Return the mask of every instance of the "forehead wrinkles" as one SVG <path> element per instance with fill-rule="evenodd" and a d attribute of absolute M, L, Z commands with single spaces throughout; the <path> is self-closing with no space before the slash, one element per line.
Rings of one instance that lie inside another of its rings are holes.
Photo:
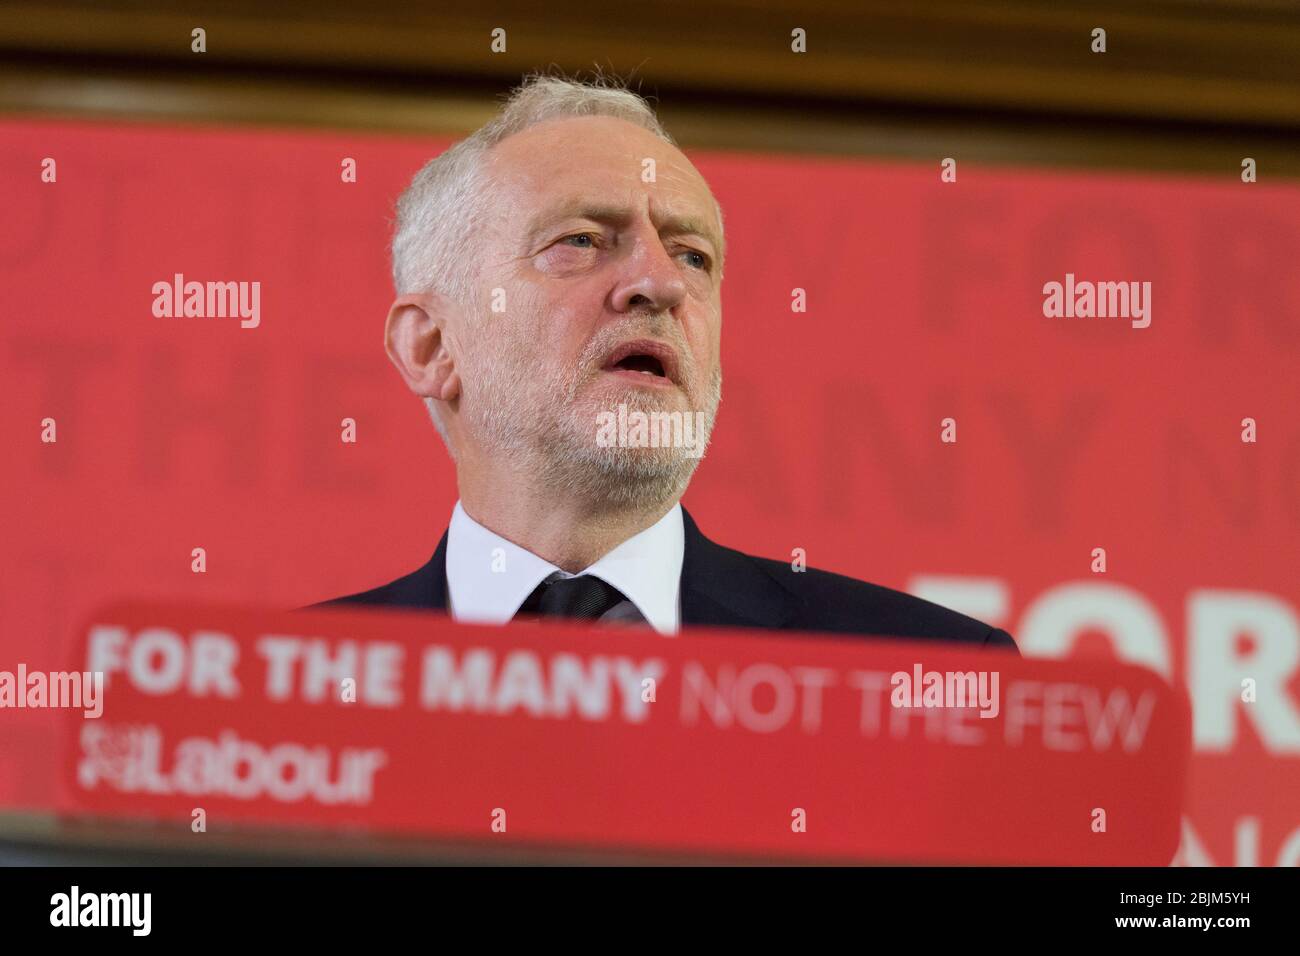
<path fill-rule="evenodd" d="M 657 138 L 643 144 L 647 149 L 599 144 L 594 150 L 589 137 L 566 135 L 557 142 L 530 144 L 541 149 L 540 155 L 525 139 L 527 130 L 498 143 L 487 155 L 483 188 L 494 194 L 496 212 L 492 226 L 519 238 L 528 232 L 536 215 L 564 209 L 571 214 L 584 198 L 595 208 L 623 206 L 638 214 L 645 210 L 648 196 L 656 218 L 696 219 L 722 255 L 725 242 L 717 204 L 706 181 L 684 154 Z M 654 182 L 643 180 L 644 160 L 654 159 Z"/>

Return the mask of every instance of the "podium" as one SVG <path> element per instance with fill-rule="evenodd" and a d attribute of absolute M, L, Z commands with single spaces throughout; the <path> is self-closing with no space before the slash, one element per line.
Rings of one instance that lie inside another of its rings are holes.
<path fill-rule="evenodd" d="M 1188 701 L 1154 673 L 1131 665 L 1030 659 L 942 642 L 732 630 L 689 630 L 671 638 L 634 627 L 541 622 L 492 627 L 456 623 L 440 613 L 340 608 L 285 613 L 252 608 L 125 603 L 95 613 L 79 634 L 70 670 L 104 674 L 102 714 L 64 713 L 57 820 L 38 823 L 29 840 L 43 852 L 125 854 L 178 863 L 225 856 L 240 862 L 700 863 L 1165 866 L 1176 852 L 1190 741 Z"/>

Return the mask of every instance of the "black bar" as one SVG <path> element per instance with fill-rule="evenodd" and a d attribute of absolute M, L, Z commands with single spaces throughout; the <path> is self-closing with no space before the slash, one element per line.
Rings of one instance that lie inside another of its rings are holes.
<path fill-rule="evenodd" d="M 515 941 L 528 948 L 615 951 L 631 944 L 674 948 L 715 940 L 731 946 L 751 939 L 766 951 L 781 940 L 810 953 L 829 947 L 867 950 L 885 934 L 927 943 L 950 941 L 986 948 L 1016 941 L 1060 944 L 1099 938 L 1184 945 L 1195 938 L 1231 945 L 1257 932 L 1294 935 L 1294 909 L 1300 887 L 1294 871 L 1279 869 L 1100 869 L 784 867 L 563 867 L 557 866 L 357 867 L 224 865 L 209 858 L 207 866 L 20 866 L 0 869 L 0 925 L 7 943 L 86 943 L 135 944 L 149 938 L 167 945 L 328 946 L 332 952 L 349 943 L 399 945 L 403 939 L 425 951 L 490 952 Z M 149 934 L 135 937 L 127 910 L 116 927 L 51 926 L 60 893 L 70 899 L 73 885 L 84 908 L 88 894 L 149 893 Z M 1247 925 L 1164 925 L 1165 920 L 1246 919 Z M 8 859 L 17 859 L 23 847 L 12 842 L 0 848 Z M 1117 925 L 1120 919 L 1154 920 L 1154 925 Z"/>

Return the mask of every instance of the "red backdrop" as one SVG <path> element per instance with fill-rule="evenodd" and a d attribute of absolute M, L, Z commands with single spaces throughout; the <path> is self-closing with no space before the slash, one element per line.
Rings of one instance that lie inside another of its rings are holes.
<path fill-rule="evenodd" d="M 809 564 L 929 595 L 1013 631 L 1027 656 L 1115 655 L 1147 665 L 1188 688 L 1194 709 L 1194 752 L 1182 860 L 1220 863 L 1300 863 L 1300 548 L 1300 386 L 1300 187 L 1242 182 L 1231 167 L 1217 180 L 959 166 L 957 183 L 941 183 L 938 161 L 906 164 L 711 153 L 694 157 L 726 210 L 730 253 L 724 292 L 724 398 L 714 443 L 685 501 L 707 534 L 735 547 L 778 558 L 805 548 Z M 427 560 L 455 502 L 454 475 L 420 402 L 405 391 L 379 345 L 390 293 L 385 253 L 393 198 L 445 140 L 12 120 L 0 123 L 3 433 L 0 670 L 63 668 L 75 629 L 94 606 L 122 596 L 299 605 L 387 581 Z M 51 807 L 58 760 L 49 712 L 0 712 L 0 807 Z M 244 330 L 237 319 L 155 318 L 152 285 L 178 273 L 192 280 L 261 282 L 261 326 Z M 1070 272 L 1082 280 L 1152 282 L 1152 321 L 1044 318 L 1042 285 Z M 357 444 L 339 442 L 342 418 L 357 420 Z M 957 420 L 957 443 L 940 442 L 940 421 Z M 1240 441 L 1244 417 L 1258 421 L 1258 443 Z M 792 289 L 806 289 L 808 312 L 791 312 Z M 191 572 L 193 548 L 206 549 L 207 573 Z M 44 418 L 57 421 L 57 443 L 41 442 Z M 357 183 L 342 182 L 341 162 L 356 159 Z M 1107 549 L 1107 572 L 1090 570 L 1097 547 Z M 56 160 L 57 182 L 42 182 L 44 159 Z M 1256 700 L 1240 700 L 1244 678 L 1256 681 Z"/>

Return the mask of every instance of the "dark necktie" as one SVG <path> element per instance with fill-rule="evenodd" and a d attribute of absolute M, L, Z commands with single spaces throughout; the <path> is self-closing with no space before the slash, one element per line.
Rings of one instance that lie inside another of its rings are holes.
<path fill-rule="evenodd" d="M 599 618 L 609 610 L 626 599 L 620 591 L 599 578 L 591 575 L 583 575 L 568 578 L 559 576 L 558 572 L 542 581 L 520 608 L 517 615 L 540 615 L 544 617 L 555 617 L 594 620 Z"/>

